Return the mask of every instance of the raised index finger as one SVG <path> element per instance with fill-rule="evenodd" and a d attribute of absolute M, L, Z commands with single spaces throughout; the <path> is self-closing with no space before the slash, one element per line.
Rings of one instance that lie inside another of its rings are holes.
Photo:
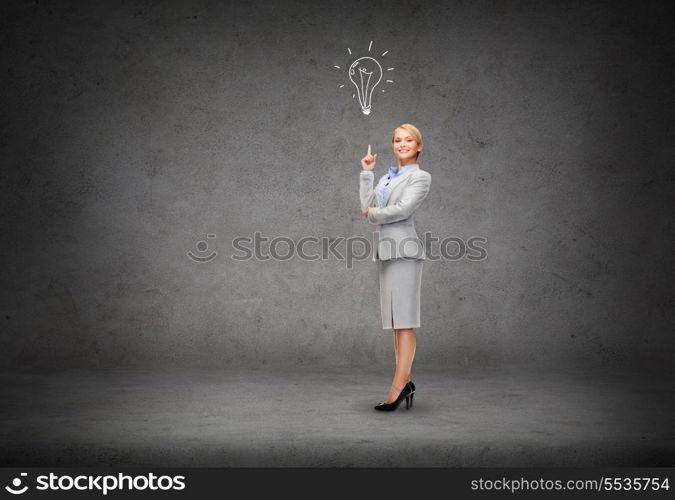
<path fill-rule="evenodd" d="M 369 143 L 368 148 L 368 155 L 371 155 L 371 146 Z"/>

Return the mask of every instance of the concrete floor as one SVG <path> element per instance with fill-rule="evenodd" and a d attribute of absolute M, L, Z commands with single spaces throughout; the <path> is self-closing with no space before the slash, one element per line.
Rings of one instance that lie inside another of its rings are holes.
<path fill-rule="evenodd" d="M 471 373 L 446 373 L 416 369 L 413 379 L 418 387 L 413 410 L 379 413 L 371 408 L 385 396 L 390 380 L 389 370 L 376 371 L 303 368 L 280 370 L 271 367 L 265 370 L 117 371 L 73 371 L 3 374 L 0 420 L 0 466 L 92 466 L 96 465 L 145 466 L 413 466 L 449 467 L 480 466 L 675 466 L 674 378 L 607 372 L 488 371 Z"/>

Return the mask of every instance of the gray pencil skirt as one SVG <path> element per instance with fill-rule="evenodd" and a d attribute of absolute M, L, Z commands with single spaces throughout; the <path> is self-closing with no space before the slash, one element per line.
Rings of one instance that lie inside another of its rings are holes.
<path fill-rule="evenodd" d="M 420 309 L 421 279 L 424 260 L 405 257 L 379 261 L 380 302 L 383 329 L 420 328 Z"/>

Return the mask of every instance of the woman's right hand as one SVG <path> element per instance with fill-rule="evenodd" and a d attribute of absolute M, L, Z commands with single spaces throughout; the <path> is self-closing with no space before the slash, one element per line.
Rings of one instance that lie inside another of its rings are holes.
<path fill-rule="evenodd" d="M 373 155 L 371 153 L 371 146 L 369 143 L 368 148 L 368 152 L 367 154 L 361 161 L 362 168 L 365 170 L 372 171 L 374 168 L 376 161 L 377 154 Z"/>

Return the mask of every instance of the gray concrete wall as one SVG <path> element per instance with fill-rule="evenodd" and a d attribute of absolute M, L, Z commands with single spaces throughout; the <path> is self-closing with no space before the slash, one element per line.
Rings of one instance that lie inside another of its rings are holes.
<path fill-rule="evenodd" d="M 486 237 L 487 259 L 426 262 L 422 288 L 422 326 L 418 331 L 417 366 L 472 367 L 524 364 L 547 366 L 615 365 L 665 366 L 674 356 L 673 215 L 675 136 L 672 118 L 675 49 L 664 2 L 250 2 L 17 2 L 3 3 L 0 23 L 3 51 L 0 125 L 3 235 L 0 358 L 3 367 L 221 366 L 291 364 L 392 365 L 392 335 L 380 325 L 376 264 L 366 257 L 349 268 L 341 260 L 236 261 L 231 241 L 240 236 L 344 238 L 373 235 L 358 208 L 359 161 L 370 142 L 378 154 L 377 176 L 394 162 L 388 138 L 396 125 L 408 121 L 420 127 L 427 145 L 419 165 L 433 175 L 432 190 L 416 217 L 418 234 L 429 230 L 439 237 Z M 364 116 L 351 96 L 345 69 L 357 53 L 366 56 L 371 39 L 394 80 L 373 98 L 373 114 Z M 219 255 L 201 265 L 185 256 L 201 240 Z"/>

